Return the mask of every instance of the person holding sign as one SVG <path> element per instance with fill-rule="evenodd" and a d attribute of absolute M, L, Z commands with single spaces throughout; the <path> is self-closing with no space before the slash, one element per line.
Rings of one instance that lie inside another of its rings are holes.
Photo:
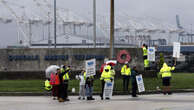
<path fill-rule="evenodd" d="M 112 75 L 113 71 L 113 70 L 110 69 L 113 68 L 109 65 L 105 66 L 103 71 L 101 75 L 101 78 L 100 79 L 102 83 L 100 84 L 102 84 L 101 95 L 101 100 L 103 100 L 104 90 L 104 86 L 106 82 L 112 82 L 113 80 L 113 73 Z M 109 100 L 111 98 L 105 98 Z"/>
<path fill-rule="evenodd" d="M 86 85 L 86 90 L 87 100 L 96 100 L 92 97 L 93 95 L 93 88 L 94 76 L 88 76 L 87 78 L 86 73 L 85 71 L 84 76 L 86 79 L 86 83 L 85 87 Z"/>
<path fill-rule="evenodd" d="M 128 62 L 125 62 L 125 66 L 124 64 L 121 70 L 121 74 L 123 77 L 123 89 L 124 93 L 126 90 L 128 93 L 129 80 L 130 80 L 131 70 L 128 64 Z"/>
<path fill-rule="evenodd" d="M 166 95 L 168 93 L 170 96 L 172 93 L 170 90 L 170 82 L 172 75 L 171 76 L 171 71 L 175 69 L 174 65 L 173 67 L 169 67 L 166 63 L 164 63 L 162 68 L 160 70 L 160 75 L 162 75 L 162 79 L 163 85 L 164 86 L 163 89 L 163 94 Z"/>
<path fill-rule="evenodd" d="M 137 97 L 136 93 L 137 95 L 137 84 L 136 77 L 138 74 L 138 70 L 137 72 L 136 66 L 134 66 L 131 72 L 131 76 L 132 86 L 132 97 Z"/>

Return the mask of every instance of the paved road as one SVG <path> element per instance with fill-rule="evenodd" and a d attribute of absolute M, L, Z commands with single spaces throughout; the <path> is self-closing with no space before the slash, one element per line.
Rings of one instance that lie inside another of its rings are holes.
<path fill-rule="evenodd" d="M 60 103 L 55 100 L 52 100 L 51 97 L 42 96 L 38 97 L 37 96 L 13 97 L 7 97 L 1 96 L 0 99 L 0 110 L 194 110 L 194 93 L 186 93 L 182 94 L 174 94 L 170 96 L 165 96 L 161 94 L 153 95 L 146 95 L 140 96 L 137 98 L 132 98 L 129 96 L 114 96 L 111 100 L 107 101 L 101 101 L 99 97 L 94 97 L 98 100 L 92 101 L 83 101 L 77 100 L 77 97 L 73 96 L 68 98 L 72 101 L 68 102 Z"/>

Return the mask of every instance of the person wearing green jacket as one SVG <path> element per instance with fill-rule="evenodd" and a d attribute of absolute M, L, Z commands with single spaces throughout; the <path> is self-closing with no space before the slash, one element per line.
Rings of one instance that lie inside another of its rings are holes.
<path fill-rule="evenodd" d="M 158 73 L 162 76 L 163 88 L 163 93 L 165 96 L 168 92 L 169 95 L 173 93 L 170 91 L 170 81 L 172 76 L 171 71 L 176 69 L 175 68 L 173 65 L 173 67 L 169 67 L 166 63 L 164 63 L 162 68 L 160 69 L 160 73 Z"/>

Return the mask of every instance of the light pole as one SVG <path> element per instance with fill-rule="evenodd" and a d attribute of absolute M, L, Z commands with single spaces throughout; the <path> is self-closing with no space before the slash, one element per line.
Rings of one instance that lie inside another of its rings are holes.
<path fill-rule="evenodd" d="M 110 17 L 110 56 L 109 56 L 111 60 L 114 56 L 114 0 L 109 1 L 111 2 L 110 5 L 110 14 L 111 12 Z"/>
<path fill-rule="evenodd" d="M 96 48 L 96 0 L 93 0 L 93 29 L 94 43 L 94 48 Z"/>
<path fill-rule="evenodd" d="M 56 49 L 56 43 L 57 45 L 56 39 L 57 35 L 56 37 L 56 0 L 54 0 L 54 46 Z"/>

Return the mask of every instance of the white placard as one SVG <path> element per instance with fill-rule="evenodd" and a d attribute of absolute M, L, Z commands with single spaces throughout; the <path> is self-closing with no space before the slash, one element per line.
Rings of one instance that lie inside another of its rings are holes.
<path fill-rule="evenodd" d="M 173 57 L 178 58 L 180 57 L 180 43 L 178 42 L 173 42 Z"/>
<path fill-rule="evenodd" d="M 96 75 L 96 59 L 90 59 L 92 60 L 87 60 L 85 64 L 86 64 L 85 68 L 86 66 L 86 77 L 92 76 Z"/>
<path fill-rule="evenodd" d="M 151 61 L 155 61 L 155 47 L 148 47 L 148 60 Z"/>
<path fill-rule="evenodd" d="M 136 75 L 136 78 L 138 89 L 139 92 L 144 92 L 145 90 L 144 84 L 143 80 L 142 75 L 138 75 L 137 77 Z"/>
<path fill-rule="evenodd" d="M 114 85 L 114 81 L 110 82 L 106 82 L 104 86 L 104 90 L 103 95 L 104 98 L 112 98 L 113 90 Z"/>

